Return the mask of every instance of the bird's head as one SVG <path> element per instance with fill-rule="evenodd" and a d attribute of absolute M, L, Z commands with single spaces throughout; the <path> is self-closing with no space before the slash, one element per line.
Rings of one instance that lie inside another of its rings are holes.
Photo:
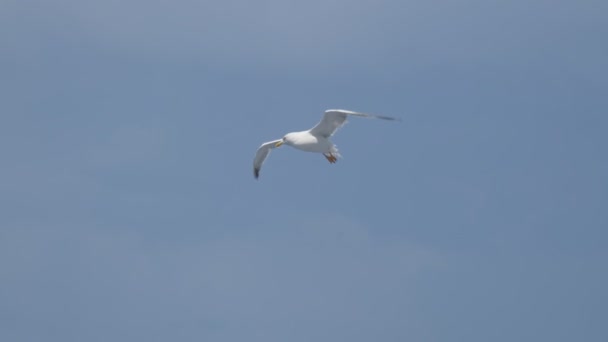
<path fill-rule="evenodd" d="M 288 133 L 278 142 L 275 145 L 275 147 L 279 147 L 284 144 L 291 145 L 295 142 L 296 138 L 296 136 L 292 133 Z"/>

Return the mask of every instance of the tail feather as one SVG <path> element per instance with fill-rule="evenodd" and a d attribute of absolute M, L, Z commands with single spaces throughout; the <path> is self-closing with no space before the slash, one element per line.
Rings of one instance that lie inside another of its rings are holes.
<path fill-rule="evenodd" d="M 338 158 L 343 158 L 341 154 L 340 154 L 338 149 L 336 145 L 333 145 L 330 150 L 330 153 Z"/>

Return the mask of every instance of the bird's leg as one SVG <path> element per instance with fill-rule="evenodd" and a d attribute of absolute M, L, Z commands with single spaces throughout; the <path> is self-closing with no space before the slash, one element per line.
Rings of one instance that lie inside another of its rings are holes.
<path fill-rule="evenodd" d="M 333 164 L 334 163 L 336 163 L 337 159 L 338 158 L 333 155 L 334 154 L 329 153 L 325 154 L 325 153 L 323 154 L 328 161 Z"/>

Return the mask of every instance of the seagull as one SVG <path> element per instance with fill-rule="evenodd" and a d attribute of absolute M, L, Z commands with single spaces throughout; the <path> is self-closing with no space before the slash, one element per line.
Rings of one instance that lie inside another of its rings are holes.
<path fill-rule="evenodd" d="M 399 120 L 397 118 L 362 113 L 340 109 L 330 109 L 325 111 L 321 121 L 311 129 L 304 131 L 287 133 L 283 138 L 263 143 L 258 149 L 255 156 L 253 164 L 254 178 L 258 179 L 262 165 L 270 153 L 271 149 L 279 147 L 284 144 L 306 152 L 322 153 L 329 163 L 334 164 L 340 156 L 336 147 L 329 138 L 341 127 L 345 124 L 348 116 L 354 116 L 387 120 Z"/>

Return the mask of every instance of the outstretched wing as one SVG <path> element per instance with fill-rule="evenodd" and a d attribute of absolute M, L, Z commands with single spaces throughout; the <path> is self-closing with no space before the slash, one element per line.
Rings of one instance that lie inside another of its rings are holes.
<path fill-rule="evenodd" d="M 348 115 L 363 117 L 380 119 L 387 120 L 398 120 L 395 118 L 355 112 L 346 110 L 336 109 L 329 109 L 331 110 L 326 110 L 323 117 L 319 123 L 311 129 L 309 131 L 311 134 L 328 138 L 334 134 L 336 130 L 345 124 Z"/>
<path fill-rule="evenodd" d="M 280 139 L 272 141 L 263 143 L 258 149 L 255 156 L 253 165 L 254 175 L 255 178 L 258 179 L 259 175 L 262 165 L 269 154 L 272 148 L 275 148 L 275 144 L 282 140 Z"/>

